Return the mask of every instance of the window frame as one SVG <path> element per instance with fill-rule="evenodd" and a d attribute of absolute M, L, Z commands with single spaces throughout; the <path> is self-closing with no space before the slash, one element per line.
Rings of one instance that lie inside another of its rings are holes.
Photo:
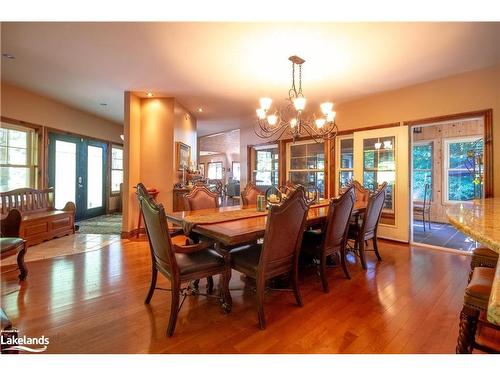
<path fill-rule="evenodd" d="M 113 170 L 121 170 L 123 174 L 122 183 L 124 183 L 124 149 L 123 145 L 122 145 L 111 143 L 109 148 L 110 152 L 109 157 L 109 196 L 111 197 L 115 197 L 120 195 L 120 191 L 113 191 L 112 175 Z M 113 148 L 120 149 L 122 150 L 122 168 L 120 169 L 113 168 L 113 152 L 112 154 Z"/>
<path fill-rule="evenodd" d="M 26 164 L 20 164 L 0 163 L 0 168 L 22 168 L 27 169 L 28 172 L 29 186 L 17 187 L 13 189 L 24 188 L 37 188 L 38 148 L 38 140 L 37 131 L 31 127 L 14 124 L 9 123 L 2 118 L 1 123 L 1 128 L 9 130 L 12 130 L 26 133 Z M 9 148 L 20 148 L 18 147 L 9 147 L 8 142 L 8 135 L 7 138 L 7 145 L 2 147 L 7 147 L 7 159 L 9 154 Z"/>
<path fill-rule="evenodd" d="M 411 173 L 412 179 L 415 171 L 430 171 L 430 187 L 431 191 L 429 203 L 434 201 L 434 173 L 434 153 L 435 149 L 434 140 L 420 140 L 418 141 L 413 141 L 412 145 L 411 166 Z M 421 146 L 424 145 L 431 145 L 431 169 L 414 169 L 413 166 L 414 155 L 413 154 L 413 147 L 417 146 Z M 414 186 L 412 180 L 412 187 Z M 418 198 L 417 201 L 421 201 Z M 413 194 L 412 190 L 410 193 Z M 413 195 L 412 196 L 413 201 Z"/>
<path fill-rule="evenodd" d="M 290 172 L 305 172 L 318 173 L 322 172 L 324 180 L 324 189 L 322 198 L 326 198 L 328 195 L 328 188 L 327 157 L 327 153 L 325 150 L 326 141 L 317 142 L 313 139 L 306 139 L 302 140 L 293 142 L 287 142 L 286 147 L 286 181 L 291 181 L 290 176 Z M 316 169 L 291 169 L 291 147 L 295 146 L 311 144 L 316 144 L 319 143 L 323 146 L 323 155 L 324 159 L 323 162 L 324 164 L 322 169 L 314 168 Z"/>
<path fill-rule="evenodd" d="M 272 186 L 273 174 L 275 175 L 277 181 L 277 185 L 281 184 L 280 183 L 280 158 L 279 145 L 276 143 L 272 143 L 268 144 L 250 146 L 253 150 L 252 159 L 250 166 L 253 162 L 254 166 L 251 171 L 250 181 L 252 181 L 258 186 L 269 186 L 267 185 L 259 185 L 256 180 L 256 175 L 258 172 L 271 173 L 271 184 Z M 271 170 L 265 169 L 258 170 L 258 162 L 257 153 L 260 151 L 266 151 L 271 149 L 275 149 L 278 156 L 277 163 L 277 169 L 272 169 L 275 162 L 274 160 L 271 160 Z"/>
<path fill-rule="evenodd" d="M 443 139 L 443 190 L 442 188 L 444 194 L 442 198 L 443 204 L 449 205 L 452 204 L 469 202 L 471 201 L 449 200 L 448 195 L 449 191 L 448 186 L 449 179 L 448 178 L 448 174 L 450 170 L 464 170 L 457 168 L 450 168 L 449 166 L 450 156 L 449 152 L 450 144 L 457 143 L 465 143 L 477 141 L 479 139 L 483 139 L 483 158 L 485 153 L 485 148 L 484 135 L 473 135 L 469 136 L 455 137 L 447 138 Z M 483 172 L 483 178 L 484 176 L 484 170 Z M 484 190 L 484 184 L 483 187 Z"/>
<path fill-rule="evenodd" d="M 335 195 L 339 195 L 341 178 L 340 177 L 342 172 L 352 172 L 353 177 L 354 179 L 354 138 L 353 134 L 348 134 L 350 135 L 340 136 L 336 137 L 336 146 L 335 165 L 336 179 L 335 187 L 334 192 L 335 190 Z M 341 141 L 351 139 L 353 142 L 353 164 L 352 168 L 341 168 Z"/>
<path fill-rule="evenodd" d="M 223 169 L 224 165 L 222 161 L 215 161 L 213 162 L 208 162 L 207 164 L 207 168 L 206 175 L 207 173 L 207 178 L 213 180 L 222 180 L 223 178 Z M 213 164 L 219 164 L 221 165 L 220 169 L 221 173 L 221 177 L 220 178 L 214 177 L 216 178 L 212 178 L 209 176 L 210 170 L 210 165 Z"/>

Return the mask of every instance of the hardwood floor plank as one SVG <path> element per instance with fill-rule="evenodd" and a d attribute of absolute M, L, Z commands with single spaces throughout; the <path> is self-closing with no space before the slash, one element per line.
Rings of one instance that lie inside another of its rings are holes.
<path fill-rule="evenodd" d="M 171 339 L 166 336 L 170 305 L 170 292 L 156 291 L 149 307 L 143 303 L 149 284 L 151 264 L 148 243 L 142 240 L 116 242 L 103 249 L 74 255 L 30 262 L 30 274 L 27 281 L 19 286 L 16 273 L 1 274 L 2 306 L 22 335 L 35 336 L 44 335 L 50 338 L 48 353 L 453 353 L 458 331 L 458 319 L 469 267 L 469 258 L 455 254 L 381 241 L 382 262 L 376 262 L 373 253 L 368 253 L 368 270 L 364 271 L 353 256 L 348 257 L 352 280 L 346 280 L 340 268 L 328 269 L 327 274 L 331 291 L 327 294 L 322 292 L 319 278 L 313 267 L 301 270 L 299 282 L 304 302 L 303 308 L 298 307 L 291 293 L 272 291 L 266 295 L 265 308 L 268 327 L 263 332 L 258 329 L 255 296 L 251 291 L 232 291 L 234 309 L 227 316 L 221 313 L 217 300 L 199 296 L 188 298 L 179 315 L 175 334 Z M 233 270 L 230 288 L 243 288 L 246 282 Z M 170 282 L 160 277 L 158 286 L 167 288 Z M 205 280 L 199 286 L 205 290 Z"/>

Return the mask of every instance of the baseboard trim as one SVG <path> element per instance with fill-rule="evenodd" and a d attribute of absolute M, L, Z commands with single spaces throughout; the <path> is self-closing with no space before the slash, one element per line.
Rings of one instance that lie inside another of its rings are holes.
<path fill-rule="evenodd" d="M 438 246 L 422 243 L 414 242 L 410 242 L 410 246 L 415 246 L 422 247 L 430 249 L 435 250 L 452 253 L 458 255 L 472 256 L 472 253 L 462 250 L 460 250 L 449 248 Z"/>
<path fill-rule="evenodd" d="M 146 233 L 145 228 L 142 228 L 138 229 L 134 229 L 128 232 L 126 231 L 122 231 L 121 234 L 121 238 L 124 239 L 128 239 L 132 238 L 137 237 L 138 233 L 140 235 L 145 235 Z"/>

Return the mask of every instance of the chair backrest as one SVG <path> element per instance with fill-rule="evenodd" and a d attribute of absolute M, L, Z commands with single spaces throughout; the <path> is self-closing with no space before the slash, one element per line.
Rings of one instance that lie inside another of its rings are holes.
<path fill-rule="evenodd" d="M 257 187 L 253 182 L 249 182 L 241 193 L 242 203 L 245 206 L 252 205 L 256 205 L 257 203 L 257 196 L 260 195 L 264 195 L 265 193 L 258 188 Z"/>
<path fill-rule="evenodd" d="M 377 190 L 375 193 L 370 196 L 368 202 L 362 225 L 360 234 L 363 239 L 368 239 L 376 236 L 377 230 L 385 200 L 387 183 L 385 181 Z"/>
<path fill-rule="evenodd" d="M 167 273 L 167 276 L 178 277 L 178 269 L 169 233 L 167 227 L 167 222 L 164 208 L 162 204 L 156 204 L 147 192 L 147 190 L 142 183 L 138 183 L 136 192 L 139 202 L 144 220 L 149 242 L 153 264 L 159 269 Z"/>
<path fill-rule="evenodd" d="M 192 191 L 184 195 L 186 206 L 190 210 L 196 210 L 212 208 L 219 208 L 219 194 L 212 192 L 205 186 L 195 186 Z"/>
<path fill-rule="evenodd" d="M 304 187 L 298 187 L 295 191 L 291 193 L 288 199 L 279 205 L 271 205 L 267 218 L 263 247 L 259 263 L 258 275 L 258 279 L 262 278 L 267 279 L 274 276 L 291 271 L 293 267 L 297 265 L 299 252 L 307 218 L 308 207 L 306 200 L 306 193 Z"/>
<path fill-rule="evenodd" d="M 22 188 L 0 193 L 1 205 L 1 214 L 4 215 L 8 213 L 11 209 L 15 208 L 24 213 L 30 212 L 45 211 L 54 209 L 54 189 L 52 188 L 37 190 L 39 189 L 25 188 Z"/>
<path fill-rule="evenodd" d="M 22 217 L 21 213 L 18 209 L 14 208 L 9 211 L 8 215 L 3 215 L 0 221 L 0 237 L 19 237 L 20 232 L 20 228 Z"/>
<path fill-rule="evenodd" d="M 340 248 L 345 245 L 347 238 L 349 222 L 355 202 L 355 198 L 354 187 L 350 186 L 340 197 L 331 200 L 329 206 L 328 214 L 326 223 L 324 230 L 325 235 L 323 239 L 323 247 L 328 250 L 330 249 L 334 250 Z"/>
<path fill-rule="evenodd" d="M 356 203 L 367 203 L 369 199 L 370 195 L 370 190 L 365 188 L 362 184 L 355 180 L 352 183 L 353 188 L 354 186 L 355 191 Z"/>

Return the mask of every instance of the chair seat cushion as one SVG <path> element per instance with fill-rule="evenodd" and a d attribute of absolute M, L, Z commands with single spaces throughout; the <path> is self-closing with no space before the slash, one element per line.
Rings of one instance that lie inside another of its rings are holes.
<path fill-rule="evenodd" d="M 0 238 L 0 245 L 1 253 L 5 253 L 10 251 L 22 245 L 24 241 L 20 238 L 10 237 L 4 237 Z"/>
<path fill-rule="evenodd" d="M 258 266 L 259 264 L 262 247 L 260 244 L 253 244 L 233 249 L 230 253 L 231 257 L 231 264 L 233 268 L 250 276 L 256 275 Z"/>
<path fill-rule="evenodd" d="M 320 248 L 323 237 L 323 233 L 321 229 L 317 229 L 313 230 L 308 230 L 304 232 L 302 243 L 302 251 L 307 251 L 305 252 L 314 254 L 320 251 L 319 246 Z"/>
<path fill-rule="evenodd" d="M 195 273 L 220 267 L 224 267 L 224 258 L 218 253 L 214 250 L 210 249 L 205 249 L 207 250 L 203 250 L 191 253 L 176 253 L 175 255 L 181 276 Z"/>
<path fill-rule="evenodd" d="M 495 271 L 496 270 L 492 268 L 480 267 L 476 267 L 473 272 L 472 277 L 465 291 L 464 303 L 480 309 L 485 310 L 487 306 L 489 299 L 493 282 Z"/>

